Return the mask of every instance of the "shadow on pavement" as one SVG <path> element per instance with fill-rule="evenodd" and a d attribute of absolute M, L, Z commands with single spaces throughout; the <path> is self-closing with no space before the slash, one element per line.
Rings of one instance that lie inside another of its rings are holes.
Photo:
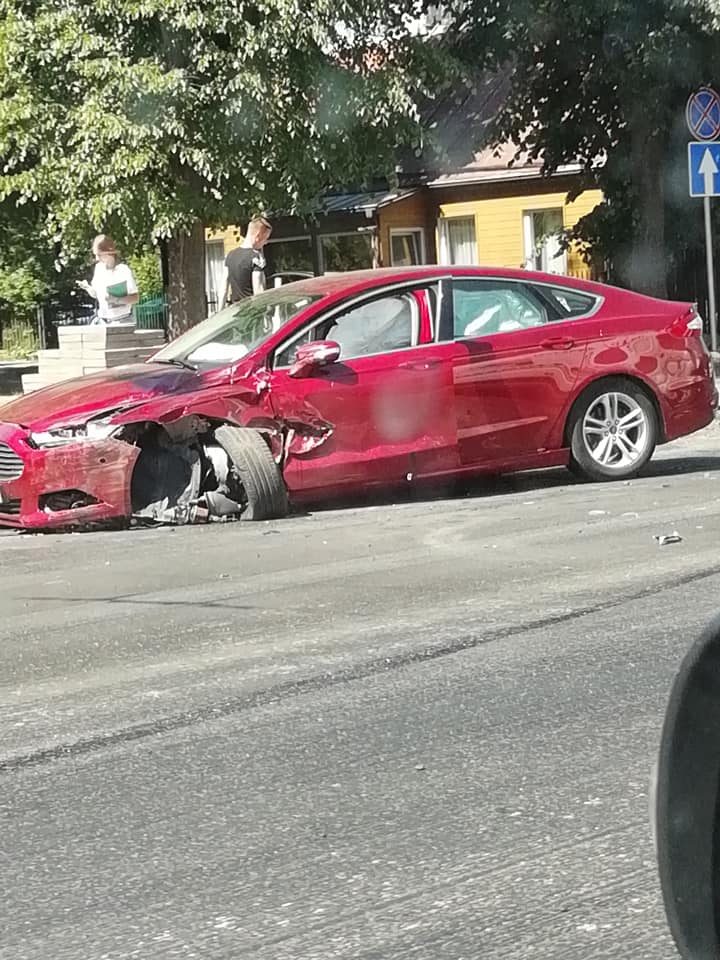
<path fill-rule="evenodd" d="M 418 503 L 452 499 L 481 499 L 516 493 L 531 493 L 535 491 L 573 486 L 593 486 L 577 478 L 567 468 L 553 468 L 544 470 L 528 471 L 439 484 L 419 483 L 414 486 L 374 492 L 359 496 L 336 499 L 328 503 L 313 503 L 307 505 L 307 509 L 294 515 L 306 515 L 373 506 L 388 506 L 399 503 Z M 637 483 L 650 479 L 717 471 L 720 474 L 720 456 L 706 455 L 662 457 L 651 461 L 632 482 Z M 607 484 L 613 486 L 621 481 Z"/>

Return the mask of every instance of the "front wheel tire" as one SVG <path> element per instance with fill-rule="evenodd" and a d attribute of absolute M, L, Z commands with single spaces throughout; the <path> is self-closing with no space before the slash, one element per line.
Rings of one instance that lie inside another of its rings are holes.
<path fill-rule="evenodd" d="M 657 414 L 654 405 L 643 389 L 631 381 L 615 378 L 589 387 L 576 404 L 570 428 L 571 451 L 570 470 L 585 479 L 595 481 L 605 481 L 625 479 L 635 476 L 650 459 L 657 443 L 659 431 Z"/>
<path fill-rule="evenodd" d="M 242 484 L 246 499 L 246 504 L 241 516 L 243 520 L 259 521 L 285 517 L 289 509 L 287 490 L 281 473 L 265 440 L 256 430 L 225 425 L 215 429 L 215 438 L 228 455 Z"/>

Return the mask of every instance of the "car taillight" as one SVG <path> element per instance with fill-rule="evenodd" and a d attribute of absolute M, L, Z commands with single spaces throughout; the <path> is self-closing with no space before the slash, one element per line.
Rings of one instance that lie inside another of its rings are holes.
<path fill-rule="evenodd" d="M 703 321 L 694 305 L 690 310 L 673 320 L 669 327 L 669 331 L 672 335 L 683 338 L 689 336 L 701 336 L 703 329 Z"/>

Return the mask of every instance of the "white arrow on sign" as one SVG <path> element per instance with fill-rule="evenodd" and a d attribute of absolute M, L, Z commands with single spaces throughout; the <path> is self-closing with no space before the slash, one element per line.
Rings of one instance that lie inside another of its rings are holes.
<path fill-rule="evenodd" d="M 706 148 L 701 162 L 698 168 L 699 172 L 704 179 L 704 191 L 707 196 L 713 195 L 714 191 L 714 178 L 718 171 L 718 167 L 710 150 Z"/>

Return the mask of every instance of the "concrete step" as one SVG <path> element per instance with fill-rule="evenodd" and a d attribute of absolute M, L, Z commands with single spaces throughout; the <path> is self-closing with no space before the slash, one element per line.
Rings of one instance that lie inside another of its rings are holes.
<path fill-rule="evenodd" d="M 58 327 L 58 339 L 61 349 L 64 344 L 80 342 L 89 346 L 121 346 L 132 343 L 153 344 L 162 344 L 166 341 L 163 330 L 138 330 L 132 327 L 75 326 L 77 327 Z"/>

